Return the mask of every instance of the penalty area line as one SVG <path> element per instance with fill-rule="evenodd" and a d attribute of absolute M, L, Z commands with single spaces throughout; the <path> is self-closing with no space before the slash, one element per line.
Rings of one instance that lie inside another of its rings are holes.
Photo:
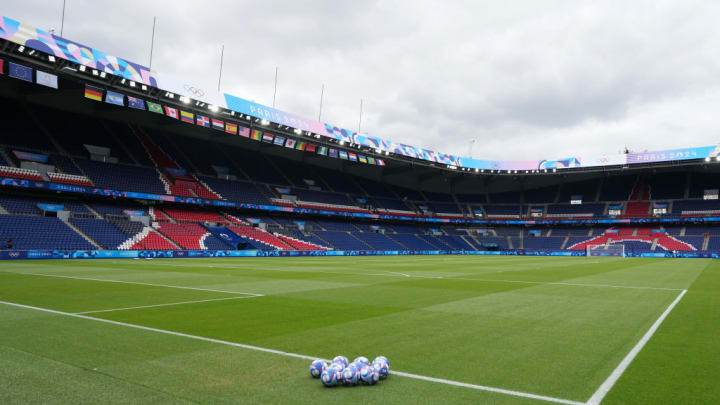
<path fill-rule="evenodd" d="M 98 322 L 179 337 L 234 347 L 279 355 L 307 360 L 314 360 L 319 358 L 311 356 L 256 346 L 227 341 L 156 328 L 122 322 L 89 316 L 81 314 L 71 313 L 51 309 L 4 301 L 0 301 L 0 304 L 25 309 Z M 391 374 L 402 377 L 460 387 L 501 394 L 538 400 L 548 402 L 570 405 L 585 405 L 585 403 L 564 399 L 486 386 L 472 384 L 396 371 L 390 371 Z"/>
<path fill-rule="evenodd" d="M 78 312 L 75 314 L 81 314 L 100 313 L 140 309 L 171 306 L 190 304 L 212 302 L 218 301 L 233 300 L 253 298 L 256 298 L 256 296 L 241 296 L 239 297 L 229 297 L 210 299 L 178 302 L 170 303 L 156 304 L 140 306 L 129 307 L 108 309 L 87 311 L 82 312 Z"/>
<path fill-rule="evenodd" d="M 604 398 L 623 374 L 634 359 L 652 337 L 662 323 L 687 292 L 687 290 L 683 290 L 653 324 L 636 345 L 631 350 L 592 396 L 586 403 L 588 405 L 599 405 Z"/>
<path fill-rule="evenodd" d="M 262 294 L 233 291 L 222 290 L 202 288 L 198 287 L 180 286 L 139 282 L 105 279 L 91 278 L 75 276 L 56 275 L 39 273 L 19 272 L 3 272 L 1 273 L 37 276 L 59 278 L 80 280 L 102 282 L 127 284 L 148 286 L 168 288 L 182 289 L 200 291 L 213 292 L 231 294 L 239 294 L 257 297 L 265 296 Z"/>

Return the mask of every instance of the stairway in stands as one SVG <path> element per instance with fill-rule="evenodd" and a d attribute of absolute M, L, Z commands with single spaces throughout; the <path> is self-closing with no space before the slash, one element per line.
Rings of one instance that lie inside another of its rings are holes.
<path fill-rule="evenodd" d="M 133 127 L 133 131 L 160 172 L 161 179 L 168 185 L 171 195 L 195 198 L 199 197 L 209 199 L 224 199 L 221 195 L 210 189 L 205 183 L 190 175 L 171 157 L 158 146 L 152 140 L 142 129 Z"/>

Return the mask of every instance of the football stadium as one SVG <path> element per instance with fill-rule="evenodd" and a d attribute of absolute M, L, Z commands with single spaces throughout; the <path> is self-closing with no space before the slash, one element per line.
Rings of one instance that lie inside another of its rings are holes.
<path fill-rule="evenodd" d="M 5 117 L 0 132 L 0 403 L 291 403 L 672 404 L 720 403 L 720 259 L 720 144 L 610 155 L 527 160 L 488 160 L 437 152 L 321 122 L 226 93 L 188 86 L 187 82 L 35 26 L 8 16 L 0 17 L 0 109 Z"/>

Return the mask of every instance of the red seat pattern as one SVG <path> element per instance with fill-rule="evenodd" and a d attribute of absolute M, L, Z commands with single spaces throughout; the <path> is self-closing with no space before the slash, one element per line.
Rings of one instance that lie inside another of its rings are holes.
<path fill-rule="evenodd" d="M 190 222 L 194 223 L 201 222 L 209 222 L 228 223 L 228 221 L 217 213 L 209 211 L 201 211 L 189 210 L 174 208 L 164 208 L 165 212 L 171 217 L 178 222 Z"/>
<path fill-rule="evenodd" d="M 296 250 L 294 247 L 268 232 L 262 230 L 258 228 L 250 227 L 244 227 L 230 226 L 229 228 L 238 235 L 246 237 L 263 243 L 281 250 Z M 317 248 L 313 248 L 312 250 L 317 250 Z"/>
<path fill-rule="evenodd" d="M 649 202 L 627 202 L 626 207 L 625 214 L 620 217 L 642 218 L 643 217 L 651 217 L 650 211 L 650 207 L 651 203 Z"/>
<path fill-rule="evenodd" d="M 160 235 L 154 231 L 151 231 L 147 236 L 132 246 L 130 250 L 142 250 L 146 249 L 151 250 L 175 250 L 178 248 L 173 245 L 165 239 Z"/>
<path fill-rule="evenodd" d="M 295 239 L 289 237 L 281 234 L 274 235 L 281 240 L 294 248 L 298 250 L 329 250 L 329 248 L 322 246 L 309 243 Z"/>
<path fill-rule="evenodd" d="M 160 210 L 156 208 L 150 207 L 149 212 L 151 217 L 153 217 L 155 221 L 162 222 L 171 222 L 171 219 L 164 213 Z"/>
<path fill-rule="evenodd" d="M 35 170 L 26 169 L 10 167 L 6 166 L 0 166 L 0 177 L 7 177 L 20 179 L 40 181 L 44 180 L 40 174 Z"/>
<path fill-rule="evenodd" d="M 73 185 L 89 186 L 93 186 L 92 182 L 88 178 L 84 176 L 72 175 L 61 173 L 56 173 L 48 172 L 48 176 L 52 182 Z"/>
<path fill-rule="evenodd" d="M 180 248 L 197 250 L 202 249 L 200 242 L 204 235 L 208 233 L 206 229 L 196 224 L 187 224 L 163 223 L 159 227 L 159 231 L 181 247 Z"/>

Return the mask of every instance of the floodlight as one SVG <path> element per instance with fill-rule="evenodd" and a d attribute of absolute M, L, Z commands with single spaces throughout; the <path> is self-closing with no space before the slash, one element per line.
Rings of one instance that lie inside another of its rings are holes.
<path fill-rule="evenodd" d="M 106 72 L 102 71 L 104 72 L 100 72 L 100 77 L 102 78 L 106 78 Z"/>
<path fill-rule="evenodd" d="M 86 66 L 84 65 L 80 65 L 79 69 L 81 72 L 85 72 L 86 70 Z"/>
<path fill-rule="evenodd" d="M 48 55 L 48 60 L 51 62 L 55 62 L 56 60 L 54 56 L 52 55 Z"/>
<path fill-rule="evenodd" d="M 137 85 L 136 84 L 134 81 L 130 81 L 129 83 L 130 87 L 134 87 L 133 88 Z"/>

